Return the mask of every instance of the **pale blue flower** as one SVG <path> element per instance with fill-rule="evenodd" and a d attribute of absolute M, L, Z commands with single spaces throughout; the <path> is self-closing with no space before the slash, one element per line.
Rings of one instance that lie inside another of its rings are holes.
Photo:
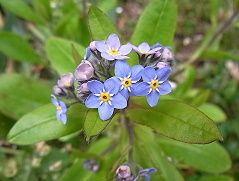
<path fill-rule="evenodd" d="M 66 104 L 62 101 L 58 100 L 54 95 L 52 95 L 51 102 L 55 105 L 56 109 L 56 116 L 57 120 L 61 121 L 64 124 L 66 124 L 67 120 L 66 111 L 67 113 L 67 108 Z"/>
<path fill-rule="evenodd" d="M 153 54 L 162 48 L 158 46 L 152 49 L 149 45 L 148 43 L 144 42 L 142 43 L 138 46 L 139 47 L 133 46 L 133 50 L 140 54 L 147 54 L 145 55 Z"/>

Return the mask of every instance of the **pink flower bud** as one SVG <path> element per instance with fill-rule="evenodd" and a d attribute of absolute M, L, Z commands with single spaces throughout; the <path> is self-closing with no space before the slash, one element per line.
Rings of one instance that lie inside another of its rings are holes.
<path fill-rule="evenodd" d="M 131 176 L 131 171 L 129 166 L 125 165 L 120 165 L 122 166 L 118 167 L 117 171 L 116 169 L 116 173 L 118 177 L 118 178 L 125 179 Z"/>
<path fill-rule="evenodd" d="M 169 65 L 165 62 L 159 62 L 155 65 L 157 66 L 155 67 L 160 69 L 165 67 Z"/>
<path fill-rule="evenodd" d="M 88 80 L 94 76 L 94 69 L 90 62 L 88 61 L 82 61 L 84 62 L 80 64 L 76 69 L 74 74 L 76 79 L 80 81 L 83 81 Z"/>
<path fill-rule="evenodd" d="M 73 86 L 74 81 L 74 77 L 72 73 L 69 73 L 62 75 L 58 81 L 57 84 L 60 88 L 69 88 Z"/>
<path fill-rule="evenodd" d="M 170 48 L 164 48 L 162 53 L 161 54 L 161 58 L 164 59 L 169 60 L 173 60 L 174 58 L 174 56 Z"/>
<path fill-rule="evenodd" d="M 85 93 L 89 91 L 87 84 L 88 83 L 85 83 L 81 84 L 78 90 L 80 93 Z"/>

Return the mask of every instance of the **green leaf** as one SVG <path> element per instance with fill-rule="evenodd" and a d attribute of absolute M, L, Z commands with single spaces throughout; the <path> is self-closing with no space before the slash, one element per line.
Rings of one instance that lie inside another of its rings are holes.
<path fill-rule="evenodd" d="M 166 136 L 183 142 L 194 143 L 209 143 L 216 140 L 222 140 L 222 137 L 217 127 L 211 119 L 207 117 L 207 116 L 197 109 L 191 106 L 179 101 L 175 100 L 163 100 L 159 101 L 157 107 L 149 109 L 149 106 L 145 106 L 145 101 L 140 98 L 135 98 L 134 101 L 135 105 L 132 106 L 132 108 L 127 110 L 127 114 L 130 119 L 136 122 L 147 126 L 153 129 L 157 132 Z"/>
<path fill-rule="evenodd" d="M 33 22 L 38 23 L 42 22 L 42 21 L 41 17 L 36 15 L 34 12 L 26 2 L 27 1 L 22 0 L 18 1 L 20 0 L 0 0 L 0 4 L 9 11 L 15 15 L 20 17 L 26 20 L 32 21 Z"/>
<path fill-rule="evenodd" d="M 203 58 L 207 60 L 223 61 L 231 60 L 238 61 L 239 61 L 239 55 L 237 54 L 233 54 L 233 53 L 221 50 L 207 50 L 203 52 L 202 51 L 201 58 Z"/>
<path fill-rule="evenodd" d="M 134 32 L 131 39 L 132 43 L 137 44 L 147 41 L 149 44 L 153 44 L 158 42 L 162 44 L 163 45 L 172 46 L 173 44 L 173 40 L 174 34 L 176 27 L 176 22 L 177 10 L 176 1 L 174 0 L 152 0 L 148 6 L 145 9 L 138 22 Z"/>
<path fill-rule="evenodd" d="M 70 107 L 67 113 L 68 120 L 66 125 L 62 124 L 61 122 L 56 120 L 56 110 L 55 106 L 51 104 L 47 104 L 23 116 L 13 127 L 10 131 L 8 135 L 8 140 L 12 143 L 16 144 L 25 145 L 32 144 L 41 141 L 49 140 L 59 138 L 66 135 L 76 132 L 84 127 L 83 125 L 86 114 L 86 109 L 84 105 L 77 104 Z"/>
<path fill-rule="evenodd" d="M 216 105 L 208 103 L 206 103 L 202 104 L 202 105 L 198 107 L 198 109 L 208 116 L 211 119 L 216 122 L 224 122 L 226 119 L 226 115 L 222 109 Z"/>
<path fill-rule="evenodd" d="M 40 61 L 40 57 L 38 56 L 34 50 L 28 43 L 25 39 L 18 35 L 13 33 L 9 32 L 0 31 L 0 52 L 13 59 L 19 61 L 27 62 L 37 64 L 41 63 Z"/>
<path fill-rule="evenodd" d="M 109 19 L 101 10 L 96 7 L 92 6 L 91 7 L 89 11 L 89 26 L 92 36 L 93 39 L 96 40 L 102 40 L 106 39 L 109 34 L 114 33 L 119 34 L 116 29 L 112 22 Z"/>
<path fill-rule="evenodd" d="M 5 139 L 9 131 L 14 123 L 14 121 L 5 116 L 0 113 L 0 140 L 1 138 Z"/>
<path fill-rule="evenodd" d="M 49 83 L 46 82 L 41 80 L 37 80 L 37 81 L 23 76 L 18 74 L 0 74 L 0 112 L 14 119 L 19 119 L 20 117 L 38 107 L 50 102 L 51 87 Z"/>
<path fill-rule="evenodd" d="M 47 56 L 50 61 L 53 68 L 60 74 L 66 73 L 68 72 L 72 72 L 76 67 L 75 61 L 73 56 L 72 55 L 72 45 L 78 51 L 82 58 L 83 57 L 84 57 L 85 50 L 83 47 L 76 43 L 75 42 L 64 39 L 53 37 L 51 38 L 49 38 L 46 42 L 45 48 L 47 55 Z"/>
<path fill-rule="evenodd" d="M 225 175 L 217 175 L 213 176 L 206 176 L 199 179 L 199 181 L 234 181 L 234 180 L 231 176 Z"/>
<path fill-rule="evenodd" d="M 169 139 L 164 138 L 160 138 L 158 142 L 159 142 L 162 148 L 167 155 L 171 157 L 196 169 L 199 170 L 210 173 L 221 173 L 226 171 L 230 169 L 231 167 L 231 162 L 230 157 L 226 150 L 220 145 L 217 143 L 213 143 L 201 145 L 197 144 L 189 144 Z"/>
<path fill-rule="evenodd" d="M 101 133 L 107 126 L 110 122 L 110 120 L 104 121 L 102 121 L 99 117 L 98 111 L 96 110 L 89 110 L 85 120 L 84 127 L 84 131 L 86 135 L 88 140 L 91 138 L 89 137 L 95 136 Z"/>

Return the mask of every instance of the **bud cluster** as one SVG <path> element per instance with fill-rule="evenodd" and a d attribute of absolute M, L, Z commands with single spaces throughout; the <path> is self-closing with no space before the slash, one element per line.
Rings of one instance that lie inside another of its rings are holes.
<path fill-rule="evenodd" d="M 93 41 L 86 49 L 86 53 L 84 58 L 74 71 L 74 73 L 68 73 L 61 76 L 53 88 L 52 101 L 57 110 L 57 119 L 66 124 L 66 115 L 67 109 L 72 102 L 76 103 L 77 102 L 84 104 L 87 108 L 97 108 L 101 119 L 104 120 L 108 120 L 113 114 L 115 110 L 127 108 L 129 96 L 146 96 L 148 104 L 152 107 L 157 105 L 160 95 L 164 95 L 170 93 L 172 89 L 171 86 L 167 80 L 171 72 L 171 68 L 174 57 L 170 47 L 164 47 L 158 43 L 150 47 L 146 42 L 142 43 L 138 46 L 135 46 L 129 43 L 121 45 L 118 36 L 115 34 L 110 34 L 106 41 Z M 138 60 L 139 64 L 132 67 L 127 63 L 128 55 L 131 51 L 136 52 L 138 56 Z"/>

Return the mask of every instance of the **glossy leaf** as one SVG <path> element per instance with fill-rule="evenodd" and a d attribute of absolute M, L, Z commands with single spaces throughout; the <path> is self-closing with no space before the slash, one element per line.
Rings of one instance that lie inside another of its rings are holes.
<path fill-rule="evenodd" d="M 174 33 L 176 28 L 176 20 L 177 10 L 176 1 L 174 0 L 152 0 L 149 4 L 145 9 L 138 22 L 135 30 L 132 36 L 132 43 L 137 44 L 139 44 L 143 42 L 148 42 L 149 44 L 153 44 L 158 42 L 165 46 L 172 46 L 173 42 Z"/>
<path fill-rule="evenodd" d="M 212 120 L 203 113 L 197 109 L 191 106 L 179 101 L 173 100 L 160 100 L 156 108 L 151 108 L 145 105 L 145 101 L 141 98 L 134 98 L 135 105 L 126 112 L 129 118 L 137 123 L 145 125 L 153 129 L 159 133 L 171 138 L 184 142 L 193 143 L 209 143 L 216 140 L 222 140 L 222 137 L 217 127 Z"/>
<path fill-rule="evenodd" d="M 18 119 L 25 114 L 34 109 L 47 103 L 49 103 L 50 100 L 51 88 L 50 84 L 44 81 L 40 80 L 37 81 L 23 76 L 18 74 L 0 74 L 0 112 L 14 119 Z"/>
<path fill-rule="evenodd" d="M 79 104 L 71 106 L 67 114 L 68 120 L 66 125 L 62 124 L 61 122 L 56 120 L 56 107 L 52 104 L 47 104 L 23 116 L 13 127 L 10 131 L 8 135 L 8 140 L 12 143 L 16 144 L 25 145 L 32 144 L 41 141 L 49 140 L 59 138 L 66 135 L 76 132 L 83 128 L 83 125 L 86 114 L 86 108 L 82 105 Z"/>
<path fill-rule="evenodd" d="M 116 29 L 113 24 L 105 14 L 99 9 L 93 6 L 92 5 L 89 11 L 89 25 L 90 31 L 94 40 L 103 40 L 107 38 L 109 34 L 114 33 L 118 34 Z"/>
<path fill-rule="evenodd" d="M 32 21 L 38 23 L 42 22 L 42 21 L 41 17 L 37 16 L 34 12 L 26 2 L 27 1 L 19 0 L 21 1 L 17 0 L 0 0 L 0 4 L 9 11 L 15 15 L 20 17 L 26 20 Z"/>
<path fill-rule="evenodd" d="M 211 119 L 216 122 L 224 122 L 226 119 L 226 115 L 221 108 L 214 104 L 209 103 L 206 103 L 202 104 L 202 105 L 198 107 L 198 109 L 208 116 Z"/>
<path fill-rule="evenodd" d="M 72 45 L 78 51 L 82 58 L 83 56 L 84 58 L 85 49 L 80 45 L 72 41 L 71 41 L 64 39 L 53 37 L 51 38 L 49 38 L 46 42 L 45 48 L 47 55 L 47 56 L 50 61 L 53 68 L 60 74 L 71 72 L 75 69 L 77 65 L 76 66 L 74 58 L 72 55 Z"/>
<path fill-rule="evenodd" d="M 90 137 L 95 136 L 101 133 L 107 126 L 110 122 L 110 120 L 104 121 L 103 121 L 99 118 L 99 114 L 98 114 L 97 110 L 92 110 L 92 109 L 88 111 L 85 121 L 84 126 L 84 131 L 87 137 L 87 139 L 90 139 Z"/>
<path fill-rule="evenodd" d="M 41 63 L 40 58 L 34 50 L 26 40 L 20 36 L 14 33 L 8 32 L 0 31 L 0 52 L 14 60 L 20 61 L 37 64 Z"/>
<path fill-rule="evenodd" d="M 231 165 L 231 162 L 230 157 L 226 150 L 220 145 L 217 143 L 213 143 L 201 145 L 197 144 L 189 144 L 169 139 L 164 138 L 160 138 L 158 142 L 160 143 L 161 147 L 167 155 L 177 160 L 198 170 L 199 170 L 210 173 L 222 173 L 230 169 Z"/>

